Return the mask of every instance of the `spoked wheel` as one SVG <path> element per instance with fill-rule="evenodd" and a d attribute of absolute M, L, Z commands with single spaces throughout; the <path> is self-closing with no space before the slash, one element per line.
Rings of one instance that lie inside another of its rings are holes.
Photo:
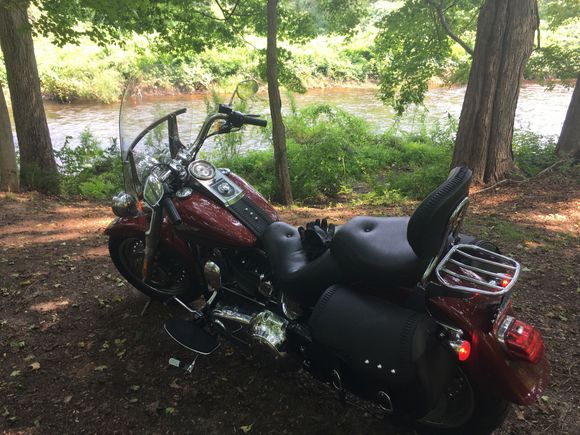
<path fill-rule="evenodd" d="M 138 237 L 110 237 L 109 242 L 109 249 L 112 260 L 119 271 L 127 280 L 131 284 L 143 293 L 154 299 L 164 301 L 173 297 L 177 297 L 184 301 L 191 301 L 200 295 L 200 288 L 195 271 L 195 265 L 186 264 L 184 260 L 173 252 L 160 246 L 152 264 L 150 282 L 145 284 L 142 279 L 142 272 L 144 257 L 145 243 L 143 239 Z"/>
<path fill-rule="evenodd" d="M 423 433 L 436 434 L 489 434 L 503 423 L 511 407 L 510 403 L 502 399 L 490 396 L 476 388 L 466 374 L 458 368 L 456 374 L 449 384 L 436 408 L 418 422 L 419 428 Z"/>

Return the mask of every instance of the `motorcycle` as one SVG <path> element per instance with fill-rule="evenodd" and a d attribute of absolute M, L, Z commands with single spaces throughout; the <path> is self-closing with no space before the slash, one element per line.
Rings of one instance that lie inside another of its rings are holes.
<path fill-rule="evenodd" d="M 526 406 L 537 401 L 547 383 L 549 369 L 540 332 L 531 325 L 515 317 L 510 296 L 522 268 L 517 261 L 502 254 L 493 244 L 459 232 L 467 209 L 471 170 L 460 166 L 418 206 L 410 217 L 356 217 L 338 228 L 319 220 L 300 229 L 279 220 L 276 210 L 245 179 L 225 168 L 218 168 L 198 156 L 207 138 L 240 130 L 244 125 L 267 126 L 264 119 L 232 109 L 233 98 L 247 99 L 258 91 L 258 84 L 252 80 L 239 83 L 230 101 L 205 119 L 196 137 L 188 146 L 181 142 L 177 120 L 187 109 L 175 110 L 156 119 L 134 136 L 136 121 L 142 122 L 139 88 L 132 84 L 126 89 L 121 108 L 120 133 L 125 189 L 113 199 L 113 210 L 117 217 L 106 229 L 112 262 L 131 285 L 152 299 L 182 307 L 187 316 L 166 321 L 165 330 L 176 341 L 197 355 L 209 355 L 219 347 L 219 336 L 243 345 L 263 344 L 278 360 L 294 359 L 315 378 L 337 390 L 341 400 L 352 394 L 428 433 L 489 433 L 502 423 L 512 403 Z"/>

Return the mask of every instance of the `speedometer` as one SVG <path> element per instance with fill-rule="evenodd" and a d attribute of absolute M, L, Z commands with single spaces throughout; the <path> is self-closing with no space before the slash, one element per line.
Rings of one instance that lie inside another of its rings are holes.
<path fill-rule="evenodd" d="M 191 175 L 196 178 L 202 180 L 210 180 L 214 178 L 216 173 L 215 167 L 210 163 L 204 160 L 198 160 L 193 162 L 188 166 L 188 170 Z"/>

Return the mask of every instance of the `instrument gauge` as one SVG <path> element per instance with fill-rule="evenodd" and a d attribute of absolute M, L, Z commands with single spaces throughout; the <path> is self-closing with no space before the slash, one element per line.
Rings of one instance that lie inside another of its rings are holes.
<path fill-rule="evenodd" d="M 199 160 L 191 163 L 188 168 L 189 173 L 194 177 L 200 180 L 210 180 L 214 178 L 216 173 L 215 167 L 210 163 L 204 160 Z"/>

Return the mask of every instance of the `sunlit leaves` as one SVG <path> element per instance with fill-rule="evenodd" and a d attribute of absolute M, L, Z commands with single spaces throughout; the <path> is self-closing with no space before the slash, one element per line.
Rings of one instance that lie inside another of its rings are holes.
<path fill-rule="evenodd" d="M 406 0 L 402 7 L 391 12 L 378 23 L 379 33 L 376 42 L 376 56 L 379 72 L 380 95 L 384 102 L 392 107 L 400 114 L 411 104 L 421 104 L 428 89 L 428 82 L 432 77 L 441 75 L 450 65 L 453 42 L 445 32 L 433 6 L 425 0 Z M 445 0 L 437 0 L 444 10 L 447 22 L 456 34 L 468 38 L 475 27 L 475 19 L 480 1 L 466 0 L 446 3 Z"/>

